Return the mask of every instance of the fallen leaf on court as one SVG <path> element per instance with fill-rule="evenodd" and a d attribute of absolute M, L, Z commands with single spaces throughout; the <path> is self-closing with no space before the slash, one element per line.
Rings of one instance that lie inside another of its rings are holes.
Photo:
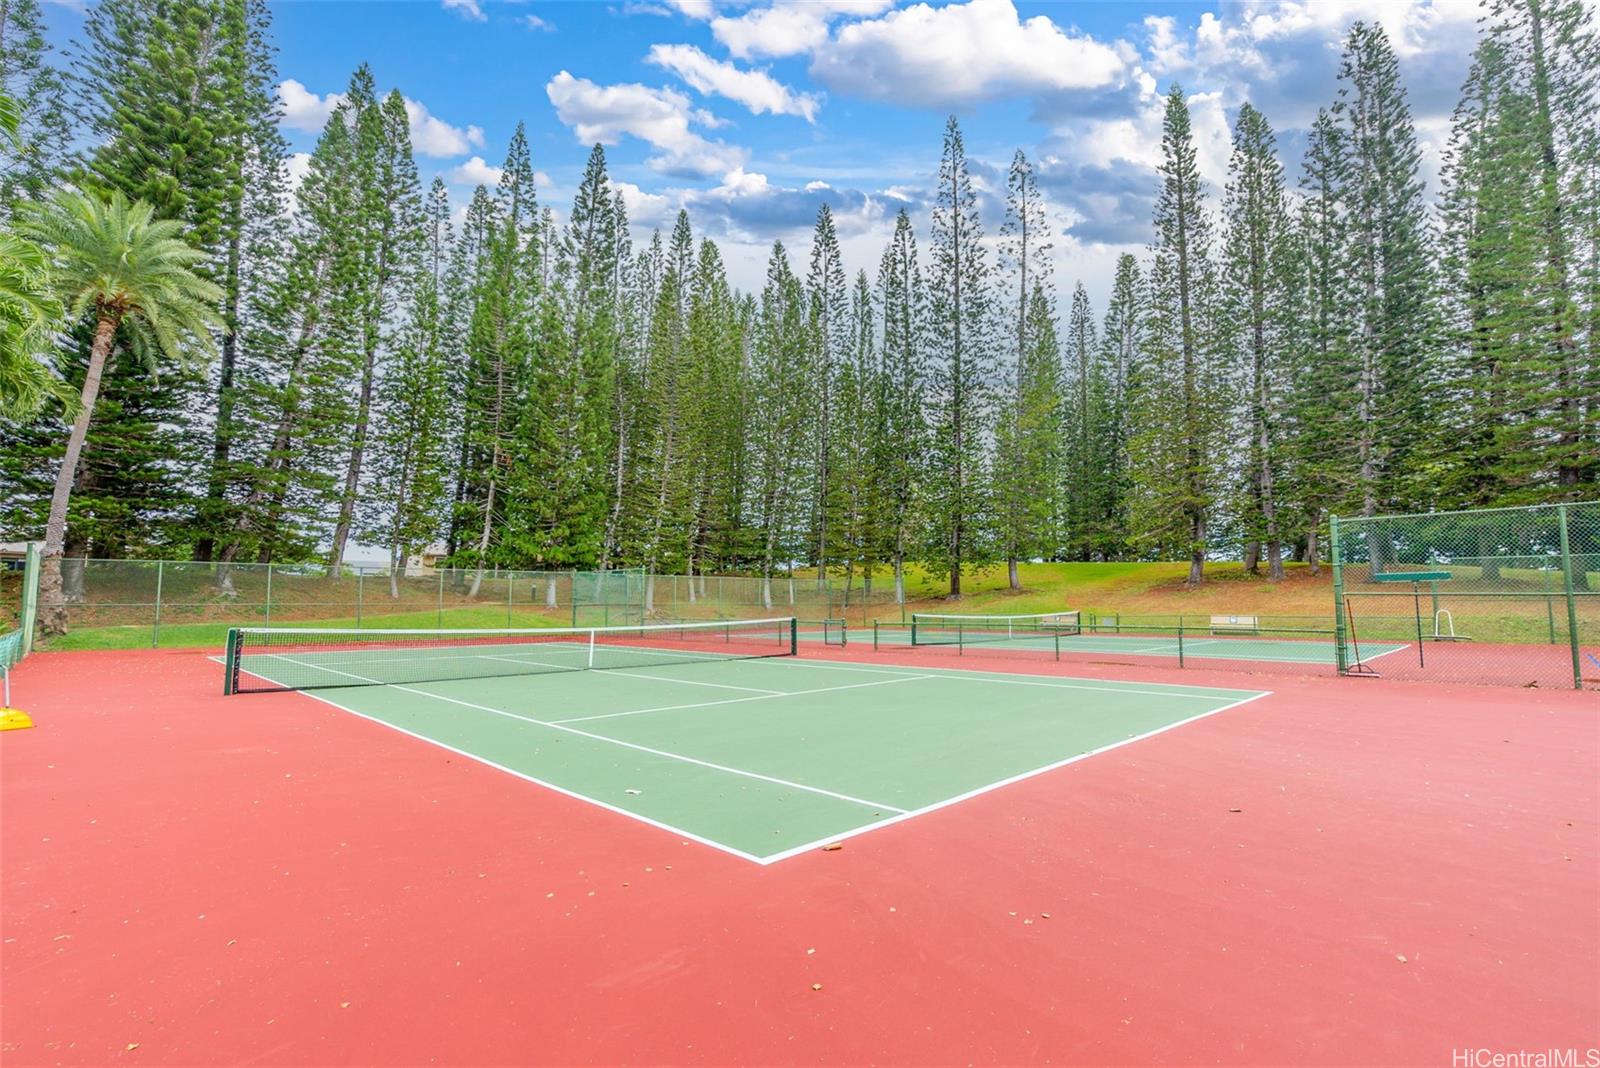
<path fill-rule="evenodd" d="M 1239 808 L 1230 808 L 1227 810 L 1231 813 L 1241 813 L 1243 809 Z"/>
<path fill-rule="evenodd" d="M 347 1009 L 351 1003 L 347 1001 L 340 1003 L 341 1009 Z"/>
<path fill-rule="evenodd" d="M 132 1051 L 138 1049 L 141 1044 L 137 1042 L 126 1044 L 125 1051 Z"/>
<path fill-rule="evenodd" d="M 1396 955 L 1396 960 L 1401 963 L 1408 963 L 1408 958 L 1402 954 Z"/>
<path fill-rule="evenodd" d="M 820 991 L 822 988 L 822 984 L 818 983 L 812 983 L 812 991 Z"/>
<path fill-rule="evenodd" d="M 1047 912 L 1040 913 L 1040 918 L 1047 919 L 1051 918 L 1051 914 Z"/>
<path fill-rule="evenodd" d="M 631 795 L 638 795 L 642 793 L 639 789 L 629 788 L 625 788 L 625 793 Z"/>
<path fill-rule="evenodd" d="M 842 843 L 835 842 L 823 846 L 823 851 L 837 851 L 842 849 Z"/>

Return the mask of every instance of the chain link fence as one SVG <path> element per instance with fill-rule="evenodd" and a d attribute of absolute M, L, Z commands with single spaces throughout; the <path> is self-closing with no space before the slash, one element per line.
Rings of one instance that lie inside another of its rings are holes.
<path fill-rule="evenodd" d="M 1332 543 L 1339 671 L 1343 674 L 1556 688 L 1600 688 L 1600 502 L 1333 520 Z"/>
<path fill-rule="evenodd" d="M 608 572 L 604 580 L 592 572 L 538 570 L 415 568 L 391 570 L 384 566 L 303 564 L 218 564 L 209 562 L 65 558 L 61 565 L 69 628 L 61 646 L 219 644 L 227 628 L 238 626 L 305 625 L 366 628 L 596 626 L 691 620 L 737 619 L 777 615 L 833 620 L 849 612 L 865 621 L 869 606 L 890 604 L 891 594 L 876 591 L 870 598 L 831 579 L 820 582 L 814 577 L 779 577 L 648 575 L 641 571 Z"/>

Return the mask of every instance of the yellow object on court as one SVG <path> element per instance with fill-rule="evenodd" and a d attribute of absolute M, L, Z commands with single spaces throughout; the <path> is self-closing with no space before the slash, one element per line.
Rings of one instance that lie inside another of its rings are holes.
<path fill-rule="evenodd" d="M 28 728 L 33 726 L 33 722 L 28 714 L 19 709 L 9 708 L 0 708 L 0 731 Z"/>

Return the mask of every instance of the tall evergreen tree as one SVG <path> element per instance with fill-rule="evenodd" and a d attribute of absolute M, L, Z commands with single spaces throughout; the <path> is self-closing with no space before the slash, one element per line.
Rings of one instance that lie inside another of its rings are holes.
<path fill-rule="evenodd" d="M 1431 260 L 1419 169 L 1420 153 L 1392 48 L 1382 28 L 1357 21 L 1347 37 L 1339 74 L 1342 83 L 1332 114 L 1341 131 L 1336 193 L 1344 208 L 1345 226 L 1341 257 L 1350 279 L 1351 322 L 1346 340 L 1358 375 L 1354 403 L 1359 507 L 1363 515 L 1374 515 L 1383 507 L 1424 504 L 1419 482 L 1428 459 L 1413 428 L 1427 423 L 1438 391 L 1433 357 L 1436 326 Z"/>
<path fill-rule="evenodd" d="M 348 99 L 355 101 L 352 112 L 355 128 L 354 174 L 359 184 L 356 232 L 359 275 L 352 294 L 351 323 L 357 341 L 350 446 L 342 483 L 328 557 L 329 568 L 336 573 L 352 530 L 372 423 L 372 411 L 380 359 L 388 345 L 391 326 L 402 296 L 411 285 L 422 240 L 420 189 L 409 136 L 409 121 L 403 98 L 395 90 L 379 105 L 373 97 L 370 73 L 364 66 L 353 79 Z"/>
<path fill-rule="evenodd" d="M 1581 227 L 1595 216 L 1600 189 L 1580 178 L 1586 151 L 1592 153 L 1600 121 L 1596 115 L 1600 45 L 1592 26 L 1592 12 L 1579 0 L 1493 0 L 1489 30 L 1515 68 L 1517 81 L 1529 109 L 1524 140 L 1533 154 L 1537 188 L 1531 207 L 1540 236 L 1539 267 L 1532 288 L 1535 314 L 1545 338 L 1541 351 L 1523 366 L 1522 397 L 1530 432 L 1508 443 L 1508 461 L 1526 478 L 1541 467 L 1555 466 L 1553 496 L 1568 498 L 1585 495 L 1584 486 L 1600 481 L 1600 460 L 1595 459 L 1593 419 L 1599 387 L 1592 364 L 1586 368 L 1579 335 L 1580 315 L 1574 245 L 1594 238 Z"/>
<path fill-rule="evenodd" d="M 925 479 L 926 563 L 933 574 L 949 579 L 949 597 L 960 598 L 962 572 L 988 563 L 992 559 L 991 516 L 986 458 L 993 427 L 993 389 L 996 367 L 993 339 L 991 280 L 977 204 L 959 125 L 953 115 L 947 122 L 932 218 L 931 263 L 928 304 L 930 461 Z"/>
<path fill-rule="evenodd" d="M 1130 463 L 1128 449 L 1130 429 L 1128 407 L 1130 394 L 1134 394 L 1143 344 L 1143 281 L 1137 259 L 1128 252 L 1118 257 L 1110 298 L 1100 334 L 1102 350 L 1099 364 L 1104 368 L 1104 396 L 1101 402 L 1100 444 L 1096 451 L 1104 465 L 1103 485 L 1104 503 L 1102 510 L 1105 527 L 1102 552 L 1108 559 L 1125 557 L 1129 546 L 1128 501 Z"/>
<path fill-rule="evenodd" d="M 1225 229 L 1220 292 L 1235 348 L 1233 358 L 1245 386 L 1243 435 L 1249 443 L 1243 469 L 1242 525 L 1245 533 L 1244 560 L 1246 571 L 1256 572 L 1264 549 L 1270 580 L 1282 580 L 1284 572 L 1278 495 L 1283 463 L 1281 386 L 1290 331 L 1295 320 L 1296 268 L 1281 162 L 1277 158 L 1274 135 L 1264 116 L 1247 102 L 1241 107 L 1235 127 L 1229 181 L 1223 209 Z"/>
<path fill-rule="evenodd" d="M 840 447 L 834 409 L 839 376 L 850 349 L 849 300 L 845 273 L 831 210 L 825 203 L 819 210 L 813 234 L 812 250 L 806 285 L 808 304 L 807 336 L 811 344 L 811 368 L 808 378 L 813 401 L 813 418 L 809 431 L 815 455 L 811 473 L 812 512 L 810 540 L 819 588 L 826 584 L 826 570 L 835 538 L 830 530 L 838 522 L 843 500 L 834 469 L 834 454 Z"/>
<path fill-rule="evenodd" d="M 754 334 L 750 374 L 750 419 L 762 431 L 752 438 L 750 464 L 750 511 L 761 538 L 754 555 L 762 579 L 763 599 L 769 609 L 773 605 L 772 580 L 778 568 L 804 551 L 806 541 L 806 473 L 814 457 L 804 433 L 808 418 L 807 370 L 810 354 L 804 331 L 811 309 L 802 285 L 792 270 L 781 242 L 773 244 Z"/>
<path fill-rule="evenodd" d="M 1100 351 L 1087 290 L 1079 283 L 1074 290 L 1066 329 L 1065 348 L 1066 367 L 1063 394 L 1057 413 L 1064 460 L 1055 478 L 1058 504 L 1053 513 L 1064 526 L 1066 554 L 1072 559 L 1089 560 L 1097 554 L 1104 519 L 1106 486 L 1105 457 L 1099 452 L 1104 385 L 1100 381 Z"/>
<path fill-rule="evenodd" d="M 1133 523 L 1151 549 L 1180 552 L 1190 560 L 1189 586 L 1201 584 L 1210 544 L 1210 524 L 1220 491 L 1220 451 L 1224 394 L 1219 354 L 1221 328 L 1217 321 L 1217 287 L 1211 251 L 1210 223 L 1205 210 L 1188 107 L 1181 88 L 1174 85 L 1167 97 L 1163 128 L 1162 187 L 1157 201 L 1144 356 L 1134 408 L 1139 427 L 1131 441 L 1136 492 Z"/>
<path fill-rule="evenodd" d="M 374 462 L 365 494 L 369 536 L 389 549 L 391 597 L 399 597 L 398 583 L 412 551 L 427 545 L 440 531 L 447 476 L 447 423 L 450 409 L 447 362 L 453 354 L 445 291 L 453 253 L 448 196 L 442 180 L 436 178 L 422 207 L 421 262 L 412 270 L 400 271 L 407 289 L 403 301 L 410 311 L 379 381 L 376 410 L 379 414 L 374 441 Z"/>
<path fill-rule="evenodd" d="M 1029 329 L 1036 321 L 1035 296 L 1047 309 L 1052 299 L 1048 214 L 1031 165 L 1020 149 L 1015 155 L 1007 175 L 1006 217 L 1001 229 L 1001 257 L 1009 308 L 1001 314 L 1009 321 L 1005 331 L 1011 346 L 1010 389 L 1000 402 L 993 482 L 1001 531 L 1001 549 L 1006 559 L 1010 589 L 1019 590 L 1018 558 L 1053 550 L 1052 533 L 1032 515 L 1042 506 L 1048 512 L 1051 496 L 1023 498 L 1043 486 L 1054 488 L 1058 472 L 1038 470 L 1041 463 L 1052 462 L 1057 453 L 1053 440 L 1056 397 L 1049 398 L 1049 419 L 1041 421 L 1035 408 L 1046 400 L 1036 394 L 1047 385 L 1029 359 L 1037 353 Z M 1059 373 L 1051 372 L 1047 386 L 1053 388 L 1059 383 Z"/>
<path fill-rule="evenodd" d="M 914 232 L 908 213 L 903 208 L 897 215 L 892 236 L 880 259 L 877 288 L 882 335 L 879 374 L 877 432 L 873 446 L 874 464 L 882 473 L 882 554 L 892 562 L 895 603 L 905 603 L 905 563 L 913 556 L 929 434 L 923 396 L 928 382 L 927 299 Z"/>

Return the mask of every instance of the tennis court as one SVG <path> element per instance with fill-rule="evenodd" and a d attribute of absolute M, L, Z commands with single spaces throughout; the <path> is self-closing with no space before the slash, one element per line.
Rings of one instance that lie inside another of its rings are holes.
<path fill-rule="evenodd" d="M 792 619 L 722 624 L 535 632 L 246 632 L 228 672 L 240 689 L 303 688 L 322 701 L 545 786 L 761 864 L 919 815 L 1267 695 L 1261 691 L 844 663 L 795 658 Z"/>
<path fill-rule="evenodd" d="M 1099 654 L 1159 658 L 1177 657 L 1289 665 L 1327 665 L 1330 669 L 1336 664 L 1336 647 L 1333 640 L 1205 632 L 1177 633 L 1175 628 L 1115 626 L 1108 632 L 1080 629 L 1076 625 L 1032 624 L 1007 625 L 1006 620 L 1028 620 L 1070 616 L 1076 618 L 1077 613 L 1060 613 L 1045 617 L 989 617 L 926 616 L 918 618 L 942 621 L 914 627 L 879 626 L 874 639 L 878 645 L 943 647 L 990 646 L 1049 654 Z M 1406 643 L 1363 643 L 1359 646 L 1362 661 L 1371 661 L 1411 648 Z"/>

